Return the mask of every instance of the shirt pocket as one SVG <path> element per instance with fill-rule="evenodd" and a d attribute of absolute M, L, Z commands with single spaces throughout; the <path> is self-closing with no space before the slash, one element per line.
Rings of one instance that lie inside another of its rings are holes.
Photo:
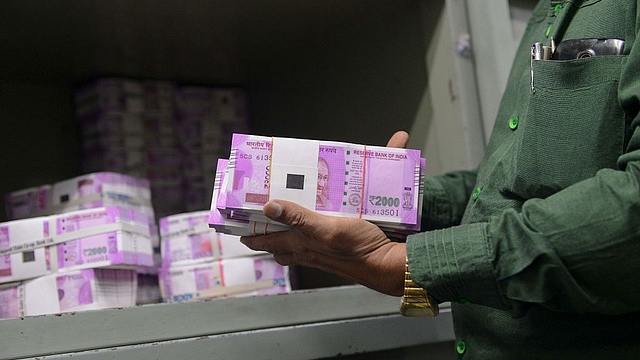
<path fill-rule="evenodd" d="M 588 58 L 564 61 L 542 60 L 533 62 L 533 68 L 535 92 L 531 95 L 521 133 L 521 139 L 516 166 L 514 190 L 524 198 L 539 197 L 544 198 L 575 183 L 595 175 L 597 171 L 603 168 L 614 168 L 618 157 L 622 154 L 624 141 L 624 113 L 619 104 L 618 97 L 618 86 L 622 70 L 627 60 L 627 56 L 596 56 Z"/>

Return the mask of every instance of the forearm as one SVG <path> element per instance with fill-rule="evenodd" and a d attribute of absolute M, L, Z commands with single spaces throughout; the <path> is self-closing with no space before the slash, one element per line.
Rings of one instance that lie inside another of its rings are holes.
<path fill-rule="evenodd" d="M 535 304 L 557 311 L 617 314 L 640 310 L 640 287 L 628 277 L 640 271 L 640 263 L 637 259 L 640 252 L 640 149 L 627 157 L 638 156 L 637 160 L 628 163 L 625 171 L 603 170 L 594 177 L 574 185 L 546 199 L 536 199 L 525 202 L 521 212 L 509 210 L 487 222 L 472 224 L 411 236 L 407 242 L 410 264 L 414 265 L 416 281 L 440 301 L 453 301 L 464 299 L 474 303 L 513 311 L 514 315 L 522 314 L 530 305 Z"/>

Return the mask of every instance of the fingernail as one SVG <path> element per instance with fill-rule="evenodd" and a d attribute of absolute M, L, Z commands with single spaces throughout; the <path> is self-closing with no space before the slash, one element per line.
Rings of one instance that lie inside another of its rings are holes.
<path fill-rule="evenodd" d="M 264 214 L 268 217 L 272 219 L 276 219 L 279 218 L 282 213 L 282 206 L 276 202 L 270 201 L 264 206 L 263 210 Z"/>

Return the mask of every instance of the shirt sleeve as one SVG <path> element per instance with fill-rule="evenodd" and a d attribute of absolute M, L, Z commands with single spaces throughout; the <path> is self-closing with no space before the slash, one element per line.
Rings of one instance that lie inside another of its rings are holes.
<path fill-rule="evenodd" d="M 589 312 L 616 314 L 640 310 L 640 284 L 634 276 L 640 272 L 640 166 L 640 118 L 634 121 L 633 150 L 620 158 L 626 170 L 602 170 L 595 177 L 572 186 L 546 199 L 533 199 L 525 202 L 521 212 L 509 210 L 493 218 L 489 222 L 464 225 L 412 235 L 407 242 L 411 273 L 415 281 L 426 289 L 439 301 L 454 301 L 464 299 L 474 303 L 511 310 L 516 314 L 524 312 L 533 303 L 556 311 Z"/>
<path fill-rule="evenodd" d="M 461 224 L 460 223 L 476 180 L 476 171 L 461 171 L 448 173 L 444 175 L 426 178 L 423 200 L 422 223 L 421 228 L 423 231 L 443 228 Z"/>
<path fill-rule="evenodd" d="M 640 74 L 637 70 L 640 63 L 640 51 L 633 51 L 623 73 L 618 92 L 619 101 L 628 118 L 626 149 L 618 159 L 618 169 L 601 169 L 595 176 L 579 182 L 543 199 L 530 199 L 524 202 L 522 208 L 505 210 L 484 222 L 463 225 L 411 235 L 407 242 L 410 269 L 413 279 L 439 301 L 454 301 L 464 299 L 473 303 L 512 311 L 513 316 L 521 316 L 534 304 L 553 311 L 612 315 L 640 311 L 640 282 L 635 277 L 640 271 L 640 148 Z M 636 42 L 634 49 L 640 49 L 640 44 Z"/>

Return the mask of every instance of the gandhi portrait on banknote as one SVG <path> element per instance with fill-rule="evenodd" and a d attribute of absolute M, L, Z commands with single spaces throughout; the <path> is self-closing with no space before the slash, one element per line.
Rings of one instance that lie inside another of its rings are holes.
<path fill-rule="evenodd" d="M 329 197 L 329 181 L 330 177 L 329 168 L 327 161 L 323 157 L 318 157 L 318 171 L 317 184 L 316 205 L 316 209 L 323 210 L 331 210 L 332 206 Z"/>

